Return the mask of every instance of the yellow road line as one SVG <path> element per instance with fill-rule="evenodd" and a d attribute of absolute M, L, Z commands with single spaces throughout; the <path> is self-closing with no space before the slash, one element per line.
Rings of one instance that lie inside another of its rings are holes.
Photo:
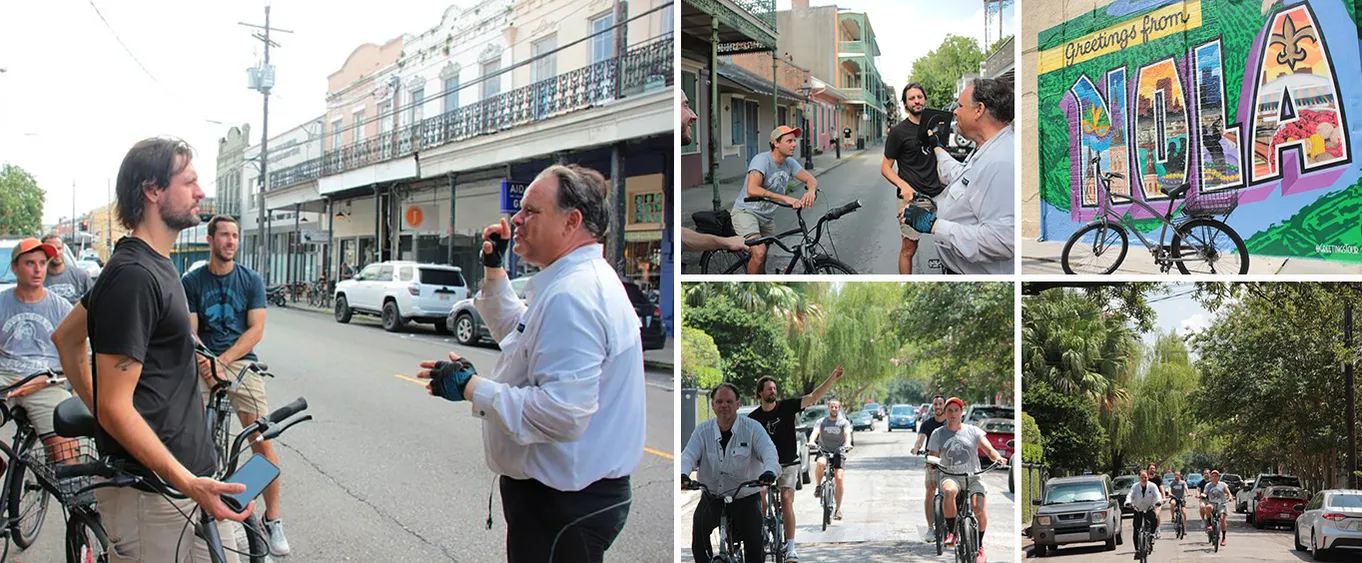
<path fill-rule="evenodd" d="M 674 461 L 674 456 L 665 452 L 653 449 L 645 446 L 644 451 L 665 459 Z M 402 375 L 396 375 L 395 373 L 394 377 L 401 379 L 423 386 L 427 385 L 427 382 L 417 379 Z"/>

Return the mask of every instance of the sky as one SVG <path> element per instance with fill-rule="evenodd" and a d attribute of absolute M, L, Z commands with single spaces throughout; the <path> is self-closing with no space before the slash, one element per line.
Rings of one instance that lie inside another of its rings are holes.
<path fill-rule="evenodd" d="M 5 2 L 0 5 L 0 20 L 6 23 L 0 46 L 0 160 L 30 171 L 47 194 L 43 220 L 46 225 L 72 214 L 73 186 L 79 214 L 108 203 L 106 186 L 112 183 L 124 154 L 138 139 L 166 134 L 184 139 L 197 150 L 194 164 L 205 192 L 214 195 L 218 141 L 231 126 L 249 123 L 255 144 L 261 134 L 262 95 L 247 88 L 247 69 L 263 58 L 263 44 L 238 22 L 263 24 L 265 2 L 258 0 L 202 2 L 79 0 L 45 0 L 41 2 Z M 271 49 L 271 62 L 276 68 L 276 83 L 270 97 L 270 128 L 272 137 L 325 112 L 326 76 L 338 70 L 355 48 L 365 43 L 381 44 L 406 32 L 415 35 L 437 24 L 448 5 L 471 6 L 475 1 L 386 0 L 378 9 L 346 7 L 320 0 L 274 0 L 271 9 L 271 26 L 292 31 L 271 36 L 282 47 Z"/>
<path fill-rule="evenodd" d="M 1189 283 L 1167 284 L 1169 292 L 1162 296 L 1151 298 L 1150 301 L 1159 300 L 1149 304 L 1157 315 L 1156 322 L 1158 333 L 1164 333 L 1173 330 L 1180 336 L 1187 336 L 1209 327 L 1214 319 L 1213 315 L 1194 299 L 1190 293 L 1195 286 Z M 1155 341 L 1157 334 L 1150 333 L 1143 335 L 1144 342 L 1151 343 Z"/>
<path fill-rule="evenodd" d="M 876 61 L 884 82 L 897 90 L 907 84 L 913 61 L 939 46 L 947 34 L 972 37 L 982 43 L 984 32 L 984 3 L 980 1 L 967 2 L 957 1 L 940 2 L 925 0 L 811 0 L 810 6 L 834 5 L 849 11 L 867 13 L 882 54 Z M 1003 9 L 1004 35 L 1016 35 L 1016 4 L 1011 4 Z M 996 12 L 990 21 L 990 45 L 998 39 Z M 791 6 L 791 0 L 776 0 L 777 10 L 788 10 Z M 836 77 L 820 77 L 828 81 Z"/>

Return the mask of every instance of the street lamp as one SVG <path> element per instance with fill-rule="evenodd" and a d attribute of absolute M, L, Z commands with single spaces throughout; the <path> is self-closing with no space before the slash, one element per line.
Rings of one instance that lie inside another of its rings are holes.
<path fill-rule="evenodd" d="M 814 170 L 814 165 L 812 160 L 813 146 L 813 141 L 811 135 L 816 133 L 810 131 L 808 126 L 810 110 L 812 110 L 811 96 L 812 86 L 808 77 L 806 76 L 805 80 L 799 91 L 803 94 L 806 107 L 804 114 L 804 120 L 803 129 L 805 133 L 805 148 L 804 152 L 805 158 L 804 168 L 808 170 Z"/>

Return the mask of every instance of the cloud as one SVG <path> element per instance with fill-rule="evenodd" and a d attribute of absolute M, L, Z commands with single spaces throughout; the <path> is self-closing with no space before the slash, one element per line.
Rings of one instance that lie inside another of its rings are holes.
<path fill-rule="evenodd" d="M 1211 316 L 1203 312 L 1198 312 L 1187 318 L 1182 321 L 1177 329 L 1178 336 L 1184 337 L 1198 333 L 1210 327 L 1213 323 Z"/>

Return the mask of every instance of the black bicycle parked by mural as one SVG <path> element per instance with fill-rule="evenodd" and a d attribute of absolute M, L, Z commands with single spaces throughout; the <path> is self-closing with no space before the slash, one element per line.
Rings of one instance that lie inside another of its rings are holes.
<path fill-rule="evenodd" d="M 1163 274 L 1175 267 L 1183 274 L 1246 274 L 1249 269 L 1249 256 L 1245 243 L 1235 230 L 1215 216 L 1227 216 L 1238 206 L 1238 192 L 1229 192 L 1199 195 L 1195 198 L 1186 198 L 1178 213 L 1178 200 L 1186 195 L 1191 187 L 1187 182 L 1173 189 L 1163 187 L 1159 190 L 1170 199 L 1167 211 L 1162 214 L 1149 204 L 1111 190 L 1111 179 L 1125 179 L 1124 174 L 1100 171 L 1100 157 L 1094 156 L 1090 161 L 1105 193 L 1097 218 L 1075 232 L 1066 243 L 1062 255 L 1062 269 L 1067 274 L 1110 274 L 1116 271 L 1126 257 L 1130 244 L 1128 232 L 1133 232 L 1148 249 Z M 1119 215 L 1112 207 L 1133 202 L 1162 224 L 1157 243 L 1143 235 L 1130 214 Z"/>

